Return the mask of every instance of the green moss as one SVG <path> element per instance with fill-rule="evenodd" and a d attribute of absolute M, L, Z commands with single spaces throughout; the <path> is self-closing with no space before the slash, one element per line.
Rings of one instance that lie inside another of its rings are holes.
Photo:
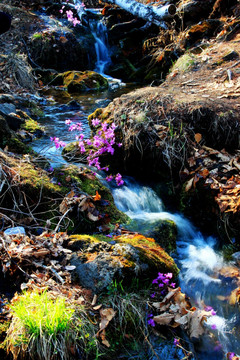
<path fill-rule="evenodd" d="M 68 71 L 58 75 L 52 83 L 54 85 L 62 85 L 66 86 L 69 93 L 75 93 L 89 91 L 96 91 L 106 89 L 108 86 L 108 80 L 99 74 L 93 71 L 83 71 L 85 72 L 77 71 Z"/>
<path fill-rule="evenodd" d="M 87 248 L 90 244 L 95 243 L 99 241 L 96 236 L 74 234 L 74 235 L 69 236 L 69 238 L 67 241 L 67 247 L 73 251 L 77 251 L 82 250 Z"/>
<path fill-rule="evenodd" d="M 166 251 L 171 252 L 176 250 L 176 249 L 177 227 L 174 221 L 170 220 L 162 220 L 150 231 L 149 236 L 154 238 L 156 242 L 166 250 Z"/>
<path fill-rule="evenodd" d="M 115 240 L 120 243 L 127 243 L 132 245 L 138 249 L 140 253 L 140 257 L 142 261 L 147 263 L 151 269 L 158 269 L 163 272 L 172 272 L 176 277 L 179 271 L 179 270 L 173 259 L 156 243 L 154 239 L 148 238 L 142 235 L 138 234 L 137 235 L 129 236 L 130 235 L 116 237 Z"/>
<path fill-rule="evenodd" d="M 183 55 L 176 61 L 171 69 L 171 72 L 173 72 L 177 70 L 181 72 L 185 72 L 187 71 L 194 66 L 195 62 L 195 57 L 191 54 L 187 53 Z"/>
<path fill-rule="evenodd" d="M 20 154 L 27 154 L 32 152 L 32 150 L 29 146 L 25 144 L 20 140 L 16 137 L 13 136 L 9 137 L 7 137 L 7 136 L 3 138 L 3 142 L 2 143 L 4 149 L 7 145 L 9 151 Z"/>
<path fill-rule="evenodd" d="M 97 108 L 93 113 L 88 116 L 88 120 L 90 127 L 91 125 L 91 120 L 95 119 L 96 118 L 100 119 L 101 121 L 102 117 L 103 109 L 101 108 Z"/>
<path fill-rule="evenodd" d="M 32 39 L 38 39 L 42 38 L 43 34 L 41 33 L 35 33 L 32 35 Z"/>
<path fill-rule="evenodd" d="M 26 120 L 25 121 L 25 122 L 22 127 L 25 130 L 31 133 L 35 133 L 37 131 L 41 131 L 42 133 L 43 129 L 39 124 L 38 122 L 30 118 Z"/>

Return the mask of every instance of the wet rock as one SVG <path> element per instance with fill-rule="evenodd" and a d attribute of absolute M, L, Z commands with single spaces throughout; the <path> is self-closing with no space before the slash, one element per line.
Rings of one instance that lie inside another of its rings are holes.
<path fill-rule="evenodd" d="M 171 220 L 160 220 L 152 229 L 148 234 L 148 236 L 153 237 L 157 243 L 161 246 L 168 252 L 170 252 L 176 250 L 177 227 L 178 226 Z"/>
<path fill-rule="evenodd" d="M 62 111 L 68 111 L 81 110 L 81 105 L 75 100 L 71 100 L 71 101 L 64 105 L 59 106 L 59 109 Z"/>
<path fill-rule="evenodd" d="M 16 112 L 16 108 L 14 104 L 10 103 L 1 103 L 0 108 L 0 114 L 5 115 L 9 115 L 10 113 L 14 113 Z"/>
<path fill-rule="evenodd" d="M 95 293 L 103 290 L 115 279 L 123 279 L 126 284 L 130 284 L 132 279 L 136 277 L 144 277 L 148 275 L 152 276 L 153 273 L 158 271 L 167 272 L 172 272 L 175 276 L 179 271 L 174 261 L 153 239 L 147 238 L 141 235 L 129 235 L 114 237 L 115 244 L 107 242 L 99 241 L 97 238 L 78 235 L 73 237 L 69 245 L 71 249 L 76 249 L 75 241 L 77 241 L 80 251 L 73 254 L 71 260 L 71 264 L 76 266 L 75 276 L 82 286 L 92 289 Z"/>
<path fill-rule="evenodd" d="M 19 129 L 20 129 L 21 125 L 25 122 L 24 121 L 21 117 L 14 113 L 9 113 L 9 114 L 5 116 L 5 118 L 10 128 L 15 131 Z"/>

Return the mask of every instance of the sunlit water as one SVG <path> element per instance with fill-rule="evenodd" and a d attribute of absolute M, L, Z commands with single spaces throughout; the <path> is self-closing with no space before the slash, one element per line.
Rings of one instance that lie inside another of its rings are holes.
<path fill-rule="evenodd" d="M 69 132 L 65 122 L 68 118 L 74 123 L 81 121 L 86 140 L 90 135 L 90 130 L 88 122 L 88 116 L 98 108 L 107 106 L 114 98 L 137 87 L 133 84 L 128 84 L 127 86 L 114 88 L 110 88 L 107 90 L 100 92 L 76 94 L 72 98 L 77 102 L 78 107 L 72 110 L 68 105 L 70 99 L 64 98 L 62 90 L 52 90 L 45 93 L 45 101 L 42 106 L 44 113 L 44 117 L 43 117 L 37 121 L 45 128 L 45 136 L 39 139 L 35 139 L 31 145 L 36 152 L 48 158 L 52 166 L 57 166 L 63 164 L 65 162 L 61 155 L 61 151 L 56 149 L 54 145 L 50 140 L 50 137 L 57 137 L 61 140 L 67 143 L 74 141 L 77 134 L 74 132 Z"/>
<path fill-rule="evenodd" d="M 164 211 L 164 207 L 161 201 L 155 192 L 150 188 L 146 186 L 142 186 L 132 180 L 126 179 L 125 186 L 113 189 L 113 194 L 117 207 L 133 219 L 131 229 L 140 231 L 147 234 L 148 230 L 156 225 L 159 220 L 167 219 L 172 220 L 176 223 L 178 230 L 177 249 L 177 253 L 172 255 L 177 263 L 181 271 L 179 278 L 181 288 L 191 299 L 194 304 L 203 309 L 206 306 L 212 306 L 217 313 L 217 315 L 210 317 L 205 324 L 209 329 L 211 336 L 207 336 L 197 350 L 199 359 L 203 360 L 216 359 L 216 360 L 225 359 L 226 352 L 234 352 L 239 353 L 239 315 L 237 309 L 228 305 L 226 301 L 218 300 L 227 296 L 237 286 L 231 278 L 225 278 L 220 275 L 220 269 L 227 265 L 224 262 L 222 255 L 214 250 L 216 239 L 209 237 L 205 237 L 185 218 L 179 214 L 174 214 Z"/>
<path fill-rule="evenodd" d="M 233 279 L 221 276 L 219 272 L 225 265 L 222 255 L 215 251 L 216 238 L 205 237 L 186 219 L 182 215 L 165 211 L 163 203 L 152 189 L 147 186 L 142 186 L 131 180 L 126 180 L 125 186 L 113 189 L 113 194 L 117 207 L 128 215 L 132 220 L 132 229 L 146 234 L 159 220 L 170 219 L 176 223 L 178 230 L 177 250 L 176 254 L 172 254 L 180 269 L 179 281 L 183 292 L 190 296 L 192 303 L 203 309 L 206 306 L 212 306 L 218 314 L 207 319 L 206 325 L 209 329 L 211 336 L 205 337 L 197 350 L 198 360 L 220 360 L 225 359 L 225 355 L 228 351 L 240 353 L 239 344 L 240 340 L 239 331 L 240 323 L 238 309 L 229 306 L 227 301 L 222 300 L 237 286 Z M 97 61 L 96 70 L 108 78 L 110 86 L 109 90 L 99 93 L 85 93 L 74 97 L 79 106 L 74 109 L 69 108 L 61 95 L 61 91 L 49 94 L 46 103 L 43 107 L 46 116 L 39 121 L 45 128 L 46 136 L 33 142 L 33 148 L 39 153 L 46 156 L 50 161 L 52 166 L 61 165 L 64 161 L 59 150 L 56 150 L 50 141 L 50 137 L 56 136 L 67 143 L 75 140 L 75 134 L 68 131 L 64 121 L 69 119 L 75 122 L 81 121 L 85 138 L 89 137 L 90 133 L 87 117 L 98 107 L 104 107 L 114 98 L 131 90 L 131 86 L 121 89 L 122 84 L 120 80 L 113 79 L 104 74 L 106 67 L 110 60 L 109 53 L 106 54 L 107 45 L 103 27 L 100 25 L 94 29 L 95 33 Z"/>

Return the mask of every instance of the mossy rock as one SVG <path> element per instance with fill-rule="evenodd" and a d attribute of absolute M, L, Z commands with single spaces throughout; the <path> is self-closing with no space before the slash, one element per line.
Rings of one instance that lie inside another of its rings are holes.
<path fill-rule="evenodd" d="M 23 143 L 19 137 L 14 131 L 10 129 L 7 123 L 7 122 L 3 116 L 0 116 L 0 147 L 4 149 L 7 147 L 9 151 L 20 154 L 26 154 L 31 152 L 31 151 L 30 147 L 29 147 Z"/>
<path fill-rule="evenodd" d="M 73 250 L 79 250 L 73 254 L 70 261 L 72 265 L 76 266 L 74 273 L 75 277 L 75 281 L 79 282 L 82 286 L 89 288 L 97 294 L 107 288 L 114 280 L 123 280 L 125 287 L 130 286 L 134 278 L 150 278 L 149 283 L 152 281 L 152 275 L 158 271 L 165 272 L 172 272 L 175 278 L 179 271 L 174 261 L 153 239 L 144 237 L 143 235 L 138 234 L 136 235 L 131 235 L 117 236 L 110 240 L 105 236 L 105 241 L 101 241 L 98 237 L 82 235 L 70 237 L 69 247 Z"/>
<path fill-rule="evenodd" d="M 68 71 L 58 75 L 52 83 L 52 85 L 62 85 L 66 86 L 68 93 L 76 93 L 90 91 L 96 91 L 103 90 L 108 88 L 108 80 L 101 75 L 93 71 L 83 71 L 85 72 L 77 71 Z"/>
<path fill-rule="evenodd" d="M 22 118 L 24 119 L 24 123 L 21 125 L 21 129 L 25 130 L 29 133 L 33 134 L 39 137 L 44 134 L 44 128 L 35 120 L 30 117 L 26 112 L 22 111 L 18 111 L 18 115 Z"/>
<path fill-rule="evenodd" d="M 30 51 L 33 61 L 41 67 L 47 69 L 53 69 L 58 71 L 75 70 L 85 70 L 91 68 L 96 57 L 95 52 L 95 45 L 94 47 L 95 40 L 92 34 L 88 33 L 83 34 L 79 37 L 77 39 L 75 35 L 68 27 L 57 29 L 55 26 L 55 29 L 48 29 L 44 31 L 34 33 L 30 39 L 29 46 Z"/>
<path fill-rule="evenodd" d="M 189 70 L 193 67 L 195 63 L 195 59 L 194 55 L 193 55 L 186 53 L 183 55 L 176 61 L 171 69 L 171 73 L 172 72 L 176 71 L 185 72 Z"/>
<path fill-rule="evenodd" d="M 79 146 L 77 141 L 74 141 L 67 144 L 66 145 L 63 149 L 61 154 L 65 160 L 70 162 L 73 161 L 77 162 L 86 163 L 86 154 L 81 154 Z"/>
<path fill-rule="evenodd" d="M 157 243 L 161 246 L 168 252 L 175 251 L 176 249 L 177 229 L 177 227 L 174 221 L 170 220 L 160 220 L 148 234 L 148 236 L 153 237 Z"/>
<path fill-rule="evenodd" d="M 88 170 L 84 170 L 76 166 L 65 167 L 50 171 L 50 173 L 34 165 L 31 161 L 31 156 L 27 155 L 21 158 L 6 155 L 4 152 L 0 152 L 0 162 L 8 177 L 8 181 L 12 183 L 11 192 L 5 184 L 3 190 L 5 193 L 1 206 L 12 210 L 15 202 L 21 203 L 21 211 L 17 216 L 24 219 L 29 213 L 29 222 L 33 221 L 35 216 L 37 217 L 39 226 L 45 226 L 47 220 L 52 219 L 56 219 L 50 222 L 50 227 L 55 228 L 62 214 L 60 212 L 60 205 L 65 196 L 74 189 L 77 196 L 84 194 L 90 198 L 93 203 L 99 215 L 99 220 L 95 221 L 86 216 L 85 212 L 79 210 L 77 205 L 70 210 L 68 217 L 72 221 L 61 224 L 61 230 L 67 231 L 81 230 L 81 232 L 97 231 L 100 225 L 112 223 L 127 223 L 128 217 L 116 208 L 111 192 Z M 94 200 L 97 191 L 101 199 Z M 33 214 L 28 209 L 34 209 Z"/>
<path fill-rule="evenodd" d="M 179 270 L 177 266 L 171 256 L 167 254 L 159 244 L 152 238 L 146 237 L 142 235 L 138 234 L 132 235 L 125 235 L 116 237 L 116 241 L 120 243 L 126 243 L 130 244 L 140 250 L 141 259 L 146 262 L 151 269 L 157 269 L 162 272 L 172 272 L 175 277 L 178 274 Z"/>
<path fill-rule="evenodd" d="M 94 197 L 97 191 L 101 197 L 101 199 L 95 203 L 97 209 L 108 222 L 114 223 L 127 223 L 129 220 L 128 216 L 116 208 L 113 197 L 110 190 L 100 182 L 100 180 L 87 169 L 84 169 L 75 165 L 70 165 L 59 169 L 55 169 L 54 175 L 57 177 L 58 181 L 61 185 L 61 189 L 65 189 L 65 193 L 71 189 L 69 189 L 70 185 L 81 192 L 89 195 Z"/>

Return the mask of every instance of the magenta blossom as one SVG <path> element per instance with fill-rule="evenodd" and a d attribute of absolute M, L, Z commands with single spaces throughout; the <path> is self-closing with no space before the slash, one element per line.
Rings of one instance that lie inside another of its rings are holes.
<path fill-rule="evenodd" d="M 106 180 L 109 182 L 113 180 L 113 176 L 111 175 L 110 175 L 106 177 Z"/>
<path fill-rule="evenodd" d="M 100 120 L 96 118 L 97 119 L 92 119 L 92 121 L 91 121 L 93 126 L 95 127 L 99 125 L 100 124 Z"/>
<path fill-rule="evenodd" d="M 62 141 L 58 140 L 60 139 L 55 137 L 50 137 L 50 140 L 54 142 L 56 149 L 60 148 L 61 147 L 65 147 L 66 145 L 66 143 Z"/>
<path fill-rule="evenodd" d="M 124 181 L 122 179 L 122 175 L 118 173 L 115 177 L 116 182 L 118 186 L 120 186 L 124 184 Z"/>
<path fill-rule="evenodd" d="M 174 342 L 173 342 L 175 346 L 176 346 L 180 345 L 180 340 L 176 338 L 174 338 Z"/>

